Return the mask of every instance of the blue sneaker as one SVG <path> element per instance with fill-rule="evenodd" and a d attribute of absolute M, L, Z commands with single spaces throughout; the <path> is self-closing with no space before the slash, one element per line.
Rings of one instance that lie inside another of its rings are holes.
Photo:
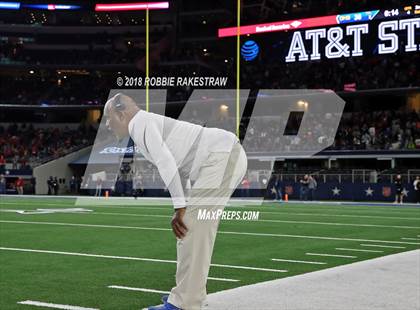
<path fill-rule="evenodd" d="M 167 302 L 165 304 L 158 306 L 153 306 L 148 308 L 148 310 L 182 310 L 182 309 L 175 306 Z"/>
<path fill-rule="evenodd" d="M 169 297 L 169 295 L 167 294 L 163 295 L 162 294 L 161 301 L 162 301 L 164 305 L 166 305 Z"/>

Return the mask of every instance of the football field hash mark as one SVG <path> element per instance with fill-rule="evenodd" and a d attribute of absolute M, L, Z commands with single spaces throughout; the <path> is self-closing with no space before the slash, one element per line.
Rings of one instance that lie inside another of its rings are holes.
<path fill-rule="evenodd" d="M 89 308 L 77 306 L 68 305 L 60 304 L 56 304 L 43 302 L 37 301 L 26 300 L 26 301 L 17 302 L 18 304 L 34 306 L 38 307 L 49 308 L 59 309 L 70 310 L 100 310 L 97 308 Z"/>
<path fill-rule="evenodd" d="M 360 244 L 361 246 L 370 247 L 374 247 L 387 248 L 400 249 L 404 249 L 407 247 L 401 246 L 394 246 L 384 245 L 368 244 Z"/>
<path fill-rule="evenodd" d="M 280 259 L 274 258 L 270 260 L 272 260 L 272 261 L 289 262 L 295 263 L 312 264 L 321 265 L 325 265 L 328 263 L 322 262 L 306 261 L 296 260 Z"/>
<path fill-rule="evenodd" d="M 306 253 L 306 255 L 313 256 L 321 256 L 330 257 L 347 258 L 357 258 L 357 256 L 342 255 L 332 254 L 315 253 Z"/>
<path fill-rule="evenodd" d="M 383 253 L 383 251 L 379 250 L 371 250 L 361 249 L 345 248 L 335 248 L 336 250 L 349 251 L 361 252 L 378 253 Z"/>
<path fill-rule="evenodd" d="M 109 288 L 118 289 L 134 291 L 148 292 L 151 293 L 167 294 L 171 293 L 168 291 L 164 291 L 152 289 L 142 288 L 138 288 L 122 286 L 115 285 L 111 285 L 107 287 Z"/>

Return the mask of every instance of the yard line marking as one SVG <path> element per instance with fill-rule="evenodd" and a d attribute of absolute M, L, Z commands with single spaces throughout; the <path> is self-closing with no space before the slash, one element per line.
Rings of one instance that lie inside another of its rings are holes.
<path fill-rule="evenodd" d="M 420 238 L 400 238 L 403 240 L 409 240 L 420 241 Z"/>
<path fill-rule="evenodd" d="M 218 234 L 248 235 L 249 236 L 275 237 L 296 238 L 306 239 L 329 240 L 348 241 L 365 242 L 388 243 L 395 244 L 399 244 L 420 245 L 420 243 L 400 241 L 375 240 L 367 239 L 355 239 L 349 238 L 329 237 L 319 236 L 297 235 L 280 234 L 262 233 L 241 232 L 229 231 L 219 231 Z M 165 228 L 149 227 L 127 226 L 106 225 L 94 224 L 78 224 L 74 223 L 54 222 L 48 222 L 20 221 L 0 220 L 0 223 L 24 224 L 47 225 L 67 226 L 82 227 L 93 227 L 106 228 L 125 229 L 148 230 L 164 231 L 168 231 L 172 232 L 172 229 Z"/>
<path fill-rule="evenodd" d="M 172 231 L 172 229 L 165 228 L 149 227 L 126 226 L 112 225 L 90 224 L 88 224 L 68 223 L 62 222 L 48 222 L 40 221 L 42 222 L 28 221 L 13 221 L 1 220 L 0 222 L 7 223 L 25 224 L 25 223 L 29 224 L 42 225 L 50 225 L 65 226 L 86 227 L 112 228 L 119 229 L 128 229 L 149 230 L 168 231 Z"/>
<path fill-rule="evenodd" d="M 111 285 L 107 287 L 109 288 L 120 289 L 134 291 L 138 291 L 154 293 L 164 294 L 168 294 L 171 292 L 169 291 L 165 291 L 150 289 L 142 288 L 138 288 L 122 286 L 115 285 Z"/>
<path fill-rule="evenodd" d="M 218 234 L 224 234 L 245 235 L 256 236 L 279 237 L 283 237 L 298 238 L 307 239 L 330 240 L 347 241 L 368 242 L 386 243 L 399 244 L 403 244 L 420 245 L 420 243 L 409 242 L 395 241 L 378 240 L 362 239 L 343 238 L 335 237 L 312 236 L 304 235 L 293 235 L 281 234 L 259 233 L 237 232 L 223 231 L 219 231 Z"/>
<path fill-rule="evenodd" d="M 289 215 L 306 216 L 339 217 L 371 218 L 399 220 L 418 221 L 418 218 L 408 217 L 379 216 L 373 215 L 363 215 L 341 214 L 312 213 L 306 213 L 284 212 L 280 211 L 276 212 L 270 211 L 261 211 L 262 208 L 268 208 L 272 209 L 272 207 L 255 207 L 255 208 L 235 206 L 231 208 L 247 208 L 251 211 L 260 211 L 261 214 L 273 214 L 282 215 L 286 214 Z M 169 212 L 171 209 L 168 207 L 161 207 L 139 206 L 123 206 L 113 205 L 105 205 L 95 206 L 91 205 L 88 207 L 102 209 L 102 208 L 109 209 L 131 209 L 140 210 L 144 209 L 159 210 L 165 210 Z M 39 205 L 46 206 L 57 206 L 61 207 L 66 206 L 62 204 L 58 204 L 46 203 Z M 8 204 L 13 205 L 17 204 L 21 205 L 21 202 L 1 202 L 5 205 Z M 73 206 L 76 204 L 72 203 L 68 206 Z"/>
<path fill-rule="evenodd" d="M 390 248 L 400 249 L 404 249 L 407 247 L 399 246 L 395 246 L 383 245 L 367 244 L 359 244 L 362 246 L 369 247 L 373 247 Z"/>
<path fill-rule="evenodd" d="M 98 310 L 100 309 L 94 308 L 90 308 L 75 306 L 59 304 L 48 303 L 44 302 L 27 300 L 25 301 L 17 302 L 17 304 L 29 305 L 34 306 L 42 307 L 59 309 L 72 310 Z"/>
<path fill-rule="evenodd" d="M 288 223 L 305 224 L 322 225 L 343 226 L 364 227 L 388 228 L 392 228 L 411 229 L 420 229 L 420 227 L 406 226 L 394 226 L 388 225 L 368 224 L 363 224 L 343 223 L 323 222 L 318 222 L 298 221 L 297 221 L 275 220 L 259 220 L 255 222 L 269 222 Z"/>
<path fill-rule="evenodd" d="M 259 219 L 259 220 L 255 222 L 266 222 L 281 223 L 304 224 L 322 225 L 343 226 L 366 227 L 390 228 L 413 229 L 420 229 L 420 227 L 406 226 L 381 225 L 375 224 L 365 224 L 343 223 L 321 222 L 298 221 L 278 220 L 263 220 Z M 95 211 L 91 213 L 82 213 L 87 214 L 93 215 L 97 214 L 112 215 L 131 216 L 136 217 L 154 217 L 169 218 L 173 217 L 169 215 L 164 215 L 142 214 L 120 213 L 108 212 L 99 212 Z M 74 214 L 82 214 L 79 212 L 74 212 Z M 248 223 L 246 220 L 244 223 Z M 249 223 L 255 223 L 254 221 Z"/>
<path fill-rule="evenodd" d="M 262 214 L 271 214 L 282 215 L 286 214 L 287 215 L 310 216 L 334 217 L 345 217 L 364 218 L 385 219 L 389 219 L 396 220 L 394 219 L 408 220 L 412 220 L 420 222 L 420 219 L 416 218 L 397 217 L 387 216 L 376 216 L 362 215 L 358 215 L 340 214 L 342 215 L 334 214 L 329 214 L 307 213 L 303 213 L 283 212 L 279 212 L 261 211 L 256 208 L 248 211 L 258 211 Z M 91 208 L 96 208 L 103 209 L 101 208 L 113 209 L 111 208 L 118 209 L 122 209 L 127 208 L 134 209 L 132 208 L 138 209 L 138 210 L 142 208 L 138 207 L 109 207 L 91 206 Z M 150 209 L 148 208 L 144 208 L 143 206 L 143 209 Z M 166 208 L 161 208 L 167 210 L 169 210 Z M 155 208 L 149 208 L 152 209 L 157 209 Z M 103 213 L 101 212 L 96 212 L 99 213 Z M 125 215 L 129 215 L 129 212 L 128 214 Z"/>
<path fill-rule="evenodd" d="M 73 202 L 67 204 L 65 203 L 54 203 L 32 202 L 26 201 L 28 202 L 2 202 L 2 205 L 22 205 L 22 203 L 30 203 L 35 206 L 39 205 L 40 206 L 54 206 L 58 207 L 73 206 L 86 206 L 98 208 L 124 208 L 141 210 L 142 209 L 151 209 L 166 210 L 170 211 L 174 209 L 168 204 L 168 207 L 159 207 L 159 204 L 155 207 L 151 206 L 148 203 L 144 206 L 140 205 L 140 204 L 128 206 L 126 204 L 125 206 L 113 204 L 102 204 L 98 205 L 88 204 L 77 204 Z"/>
<path fill-rule="evenodd" d="M 311 213 L 304 213 L 286 212 L 280 211 L 276 212 L 270 211 L 260 211 L 262 209 L 273 209 L 273 207 L 259 207 L 253 208 L 249 211 L 259 211 L 263 214 L 276 214 L 281 215 L 285 214 L 289 215 L 308 216 L 314 216 L 337 217 L 346 217 L 367 218 L 390 219 L 396 219 L 407 220 L 420 221 L 420 219 L 416 218 L 399 217 L 387 216 L 363 215 L 337 214 Z M 171 211 L 172 209 L 168 207 L 162 207 L 154 206 L 156 207 L 148 206 L 139 206 L 141 205 L 133 206 L 123 206 L 110 204 L 106 205 L 101 204 L 100 206 L 88 205 L 92 208 L 121 209 L 137 209 L 135 210 L 149 209 L 164 210 Z M 58 206 L 63 207 L 63 204 L 44 203 L 38 202 L 41 206 Z M 2 202 L 5 206 L 6 204 L 13 205 L 17 204 L 21 205 L 21 202 Z M 250 207 L 232 206 L 228 206 L 234 208 L 248 208 Z M 75 203 L 71 203 L 70 206 L 75 206 Z M 357 211 L 359 210 L 351 210 L 351 212 Z M 372 212 L 372 210 L 368 210 L 368 212 Z"/>
<path fill-rule="evenodd" d="M 223 278 L 209 277 L 206 279 L 211 280 L 217 281 L 228 282 L 240 282 L 240 280 L 235 279 Z"/>
<path fill-rule="evenodd" d="M 337 250 L 349 251 L 364 252 L 381 253 L 383 253 L 383 251 L 379 250 L 370 250 L 360 249 L 344 248 L 334 248 Z"/>
<path fill-rule="evenodd" d="M 315 253 L 306 253 L 306 255 L 317 256 L 335 257 L 346 258 L 357 258 L 357 256 L 340 255 L 332 254 Z"/>
<path fill-rule="evenodd" d="M 50 254 L 55 254 L 75 256 L 93 257 L 100 258 L 118 259 L 127 260 L 146 261 L 151 262 L 168 263 L 172 263 L 176 264 L 178 262 L 173 260 L 168 260 L 149 258 L 130 257 L 93 254 L 84 253 L 70 252 L 57 251 L 45 250 L 27 249 L 21 248 L 16 248 L 0 247 L 0 250 L 16 251 L 25 252 L 45 253 Z M 239 269 L 260 271 L 279 272 L 287 272 L 287 270 L 273 269 L 255 267 L 245 266 L 230 265 L 218 264 L 211 264 L 210 266 L 225 268 Z"/>
<path fill-rule="evenodd" d="M 110 212 L 99 212 L 95 211 L 91 213 L 85 213 L 87 214 L 91 214 L 93 215 L 98 214 L 103 215 L 101 214 L 108 215 L 118 215 L 125 216 L 142 217 L 155 217 L 168 218 L 172 218 L 172 216 L 170 215 L 164 215 L 146 214 L 136 214 L 128 213 Z M 81 214 L 78 212 L 74 212 L 74 214 Z M 417 228 L 420 229 L 420 227 Z"/>
<path fill-rule="evenodd" d="M 168 260 L 149 258 L 128 257 L 124 256 L 116 256 L 108 255 L 94 254 L 74 252 L 57 251 L 45 250 L 30 249 L 20 248 L 16 248 L 0 247 L 0 250 L 18 251 L 25 252 L 45 253 L 50 254 L 57 254 L 75 256 L 93 257 L 98 258 L 118 259 L 125 260 L 148 261 L 152 262 L 173 263 L 177 263 L 177 261 L 173 260 Z"/>
<path fill-rule="evenodd" d="M 361 215 L 341 214 L 335 214 L 315 213 L 304 213 L 284 212 L 276 212 L 264 211 L 260 211 L 260 213 L 265 214 L 263 213 L 272 214 L 276 214 L 281 215 L 285 214 L 289 215 L 308 216 L 312 216 L 333 217 L 348 217 L 363 218 L 367 218 L 388 219 L 393 219 L 410 220 L 419 221 L 420 223 L 420 219 L 416 218 L 399 217 L 385 216 L 365 215 Z"/>
<path fill-rule="evenodd" d="M 299 263 L 310 264 L 324 265 L 328 263 L 322 262 L 305 261 L 297 260 L 293 260 L 281 259 L 273 258 L 270 260 L 274 261 L 289 262 Z"/>

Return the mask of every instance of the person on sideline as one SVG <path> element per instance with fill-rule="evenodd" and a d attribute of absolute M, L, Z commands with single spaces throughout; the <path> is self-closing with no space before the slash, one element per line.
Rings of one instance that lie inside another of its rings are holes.
<path fill-rule="evenodd" d="M 171 223 L 172 229 L 177 239 L 177 258 L 176 285 L 171 291 L 169 297 L 163 296 L 163 306 L 150 307 L 149 310 L 199 310 L 206 297 L 206 285 L 215 239 L 220 218 L 209 220 L 200 220 L 198 215 L 203 212 L 219 212 L 223 210 L 233 192 L 245 175 L 247 166 L 247 157 L 238 139 L 233 133 L 217 128 L 209 128 L 145 111 L 139 108 L 132 98 L 118 93 L 107 102 L 104 108 L 104 117 L 106 117 L 106 126 L 120 139 L 130 135 L 141 154 L 156 166 L 171 196 L 175 211 Z M 190 184 L 188 192 L 186 186 L 188 179 Z"/>
<path fill-rule="evenodd" d="M 418 205 L 420 202 L 420 176 L 417 176 L 413 183 L 413 185 L 415 193 L 415 200 Z"/>
<path fill-rule="evenodd" d="M 301 201 L 305 201 L 308 200 L 309 182 L 309 177 L 310 176 L 306 175 L 300 180 L 300 199 Z"/>
<path fill-rule="evenodd" d="M 403 202 L 403 194 L 402 179 L 401 175 L 397 175 L 394 181 L 394 184 L 396 192 L 396 199 L 394 203 L 398 203 L 402 204 Z"/>
<path fill-rule="evenodd" d="M 16 183 L 15 184 L 18 195 L 23 195 L 24 191 L 23 187 L 24 185 L 24 181 L 22 177 L 19 177 L 16 181 Z"/>
<path fill-rule="evenodd" d="M 311 175 L 310 174 L 308 181 L 308 188 L 309 194 L 308 192 L 309 200 L 313 201 L 314 199 L 315 201 L 315 194 L 317 187 L 317 182 L 315 178 Z"/>

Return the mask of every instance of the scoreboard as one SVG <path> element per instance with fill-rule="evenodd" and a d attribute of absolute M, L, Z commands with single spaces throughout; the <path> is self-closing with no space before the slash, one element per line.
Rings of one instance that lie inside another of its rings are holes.
<path fill-rule="evenodd" d="M 418 37 L 420 26 L 420 4 L 387 10 L 376 10 L 311 18 L 293 20 L 253 25 L 243 26 L 239 28 L 240 35 L 259 35 L 263 41 L 285 41 L 273 33 L 281 32 L 286 33 L 287 43 L 282 46 L 282 55 L 283 61 L 288 62 L 319 60 L 324 58 L 331 59 L 345 57 L 360 57 L 366 54 L 365 49 L 371 50 L 378 54 L 390 54 L 398 52 L 416 52 L 420 50 L 420 41 Z M 219 38 L 236 36 L 238 31 L 236 27 L 219 29 Z M 265 51 L 266 55 L 273 54 L 269 47 Z M 253 40 L 258 42 L 258 38 L 254 36 Z"/>

